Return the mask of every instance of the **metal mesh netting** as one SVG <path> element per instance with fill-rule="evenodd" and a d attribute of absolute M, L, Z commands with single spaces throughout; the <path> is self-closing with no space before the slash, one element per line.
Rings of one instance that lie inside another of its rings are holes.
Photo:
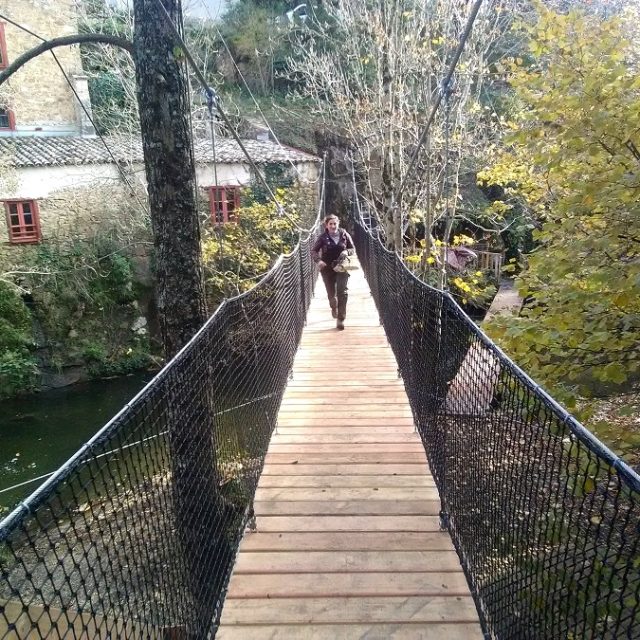
<path fill-rule="evenodd" d="M 282 257 L 265 278 L 249 292 L 224 302 L 192 341 L 128 405 L 48 481 L 0 524 L 0 638 L 205 638 L 215 628 L 230 571 L 244 527 L 250 519 L 253 496 L 301 333 L 315 280 L 309 245 L 314 236 L 303 241 L 292 254 Z"/>
<path fill-rule="evenodd" d="M 413 412 L 441 496 L 443 524 L 448 527 L 461 558 L 487 634 L 501 640 L 607 638 L 640 638 L 640 477 L 562 409 L 501 352 L 461 310 L 451 297 L 424 284 L 362 227 L 356 223 L 355 244 L 389 340 L 398 362 Z"/>

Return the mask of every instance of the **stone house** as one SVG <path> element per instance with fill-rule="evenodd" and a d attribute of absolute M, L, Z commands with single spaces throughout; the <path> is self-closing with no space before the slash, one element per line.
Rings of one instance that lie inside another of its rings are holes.
<path fill-rule="evenodd" d="M 138 136 L 97 137 L 89 115 L 91 111 L 87 77 L 82 73 L 79 47 L 62 47 L 55 50 L 59 65 L 49 53 L 41 55 L 28 63 L 0 88 L 0 211 L 4 210 L 0 225 L 0 263 L 23 245 L 57 240 L 66 237 L 85 237 L 108 227 L 144 225 L 146 221 L 146 199 L 142 147 Z M 215 151 L 210 140 L 195 141 L 197 183 L 211 222 L 217 224 L 232 222 L 240 201 L 241 188 L 255 181 L 247 160 L 234 140 L 218 139 Z M 319 158 L 263 139 L 243 142 L 257 166 L 278 165 L 300 190 L 300 199 L 308 203 L 310 209 L 314 209 L 318 191 Z M 0 0 L 0 12 L 45 39 L 77 32 L 74 0 Z M 12 60 L 41 41 L 0 18 L 0 69 L 5 68 Z"/>
<path fill-rule="evenodd" d="M 138 137 L 122 136 L 105 138 L 73 136 L 17 136 L 12 138 L 0 137 L 0 170 L 4 176 L 0 181 L 0 199 L 4 204 L 6 216 L 6 229 L 0 231 L 5 252 L 12 246 L 71 237 L 85 237 L 114 226 L 144 225 L 146 221 L 146 201 L 142 146 Z M 216 141 L 216 163 L 213 162 L 213 149 L 210 141 L 202 140 L 195 143 L 196 179 L 206 218 L 213 224 L 232 222 L 239 206 L 242 188 L 256 181 L 242 151 L 234 140 L 225 139 Z M 309 210 L 314 212 L 317 199 L 319 159 L 296 149 L 282 147 L 270 141 L 246 140 L 242 143 L 259 167 L 278 166 L 293 179 L 297 190 L 297 199 L 306 203 Z"/>

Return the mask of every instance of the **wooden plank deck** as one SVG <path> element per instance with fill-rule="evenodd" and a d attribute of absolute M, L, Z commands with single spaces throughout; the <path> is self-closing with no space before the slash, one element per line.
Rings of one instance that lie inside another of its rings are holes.
<path fill-rule="evenodd" d="M 470 640 L 483 638 L 476 610 L 450 537 L 438 529 L 439 499 L 419 436 L 415 432 L 405 391 L 361 270 L 352 273 L 345 331 L 336 331 L 321 282 L 318 286 L 279 415 L 278 428 L 271 441 L 256 495 L 257 532 L 246 532 L 233 572 L 216 639 L 222 640 L 388 640 Z"/>

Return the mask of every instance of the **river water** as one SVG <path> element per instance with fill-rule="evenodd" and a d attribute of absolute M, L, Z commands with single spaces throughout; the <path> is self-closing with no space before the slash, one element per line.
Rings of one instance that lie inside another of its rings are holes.
<path fill-rule="evenodd" d="M 103 380 L 77 384 L 65 388 L 0 402 L 0 520 L 7 510 L 35 490 L 44 479 L 11 489 L 7 489 L 54 471 L 72 455 L 151 379 L 153 374 L 145 373 L 109 380 Z"/>

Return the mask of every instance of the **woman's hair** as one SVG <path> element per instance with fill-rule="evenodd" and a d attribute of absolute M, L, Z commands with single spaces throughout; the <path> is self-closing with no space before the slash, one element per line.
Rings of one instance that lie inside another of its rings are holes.
<path fill-rule="evenodd" d="M 325 227 L 328 223 L 328 222 L 335 219 L 335 220 L 339 221 L 339 220 L 338 216 L 334 214 L 330 214 L 330 215 L 325 216 L 324 221 Z"/>

